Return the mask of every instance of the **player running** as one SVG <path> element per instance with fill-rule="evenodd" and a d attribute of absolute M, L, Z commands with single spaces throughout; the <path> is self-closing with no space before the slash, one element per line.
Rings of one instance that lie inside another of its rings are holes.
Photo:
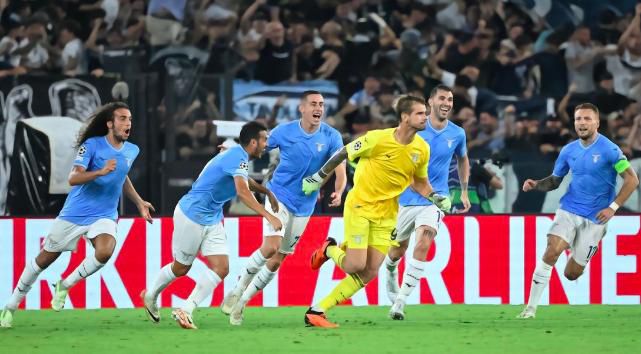
<path fill-rule="evenodd" d="M 311 263 L 313 269 L 317 269 L 330 258 L 344 271 L 348 274 L 332 291 L 329 295 L 308 310 L 305 315 L 305 322 L 308 326 L 327 327 L 337 327 L 338 325 L 327 320 L 325 313 L 334 306 L 348 299 L 375 277 L 389 249 L 398 209 L 398 196 L 410 185 L 421 195 L 431 199 L 443 209 L 447 204 L 446 198 L 436 194 L 432 189 L 427 178 L 430 151 L 427 143 L 415 133 L 426 128 L 427 112 L 425 99 L 411 96 L 405 96 L 399 99 L 397 106 L 398 128 L 370 131 L 344 147 L 335 155 L 315 174 L 303 180 L 303 191 L 307 194 L 319 189 L 323 178 L 347 158 L 351 160 L 359 159 L 354 178 L 354 186 L 347 196 L 344 210 L 345 250 L 336 245 L 336 241 L 330 237 L 312 255 Z"/>
<path fill-rule="evenodd" d="M 592 256 L 597 252 L 599 243 L 606 233 L 607 223 L 639 184 L 638 177 L 618 146 L 597 132 L 599 125 L 599 109 L 591 103 L 584 103 L 575 107 L 574 116 L 575 129 L 579 139 L 566 145 L 561 151 L 556 161 L 552 175 L 540 180 L 526 179 L 522 191 L 527 192 L 531 190 L 548 191 L 558 188 L 564 176 L 571 170 L 572 178 L 568 189 L 560 201 L 560 205 L 548 234 L 547 247 L 541 261 L 537 265 L 533 274 L 528 303 L 526 307 L 517 317 L 522 318 L 534 318 L 540 298 L 549 281 L 553 267 L 561 253 L 569 248 L 572 252 L 564 271 L 566 279 L 575 280 L 582 275 L 584 269 Z M 623 178 L 624 182 L 619 193 L 615 195 L 616 177 L 618 173 Z"/>
<path fill-rule="evenodd" d="M 221 307 L 222 312 L 230 315 L 230 324 L 241 325 L 243 320 L 243 310 L 248 301 L 269 284 L 287 255 L 292 254 L 305 229 L 316 203 L 318 191 L 306 195 L 300 189 L 300 184 L 303 178 L 318 170 L 332 155 L 343 147 L 342 139 L 338 131 L 321 121 L 324 111 L 324 98 L 318 91 L 306 91 L 302 95 L 299 107 L 301 119 L 283 124 L 274 129 L 269 136 L 267 150 L 279 148 L 280 161 L 271 179 L 267 185 L 276 197 L 279 211 L 275 216 L 282 222 L 283 228 L 279 231 L 264 222 L 264 238 L 261 247 L 250 256 L 234 289 L 226 295 Z M 341 163 L 336 170 L 336 179 L 330 207 L 339 206 L 346 183 L 346 175 L 345 164 Z M 268 209 L 271 201 L 266 201 Z"/>
<path fill-rule="evenodd" d="M 94 256 L 89 256 L 66 278 L 56 283 L 51 306 L 56 311 L 60 311 L 64 306 L 69 289 L 81 280 L 101 269 L 112 255 L 116 244 L 116 226 L 118 202 L 122 193 L 135 203 L 141 216 L 151 223 L 150 210 L 154 210 L 153 206 L 139 196 L 127 175 L 140 150 L 135 144 L 127 142 L 132 128 L 132 117 L 128 106 L 121 102 L 113 102 L 100 107 L 91 117 L 87 126 L 79 136 L 77 154 L 68 181 L 72 188 L 61 211 L 53 224 L 38 256 L 26 265 L 12 295 L 0 316 L 0 327 L 11 327 L 14 313 L 41 272 L 54 262 L 63 251 L 74 251 L 79 240 L 82 235 L 91 242 L 95 250 Z"/>
<path fill-rule="evenodd" d="M 392 246 L 385 260 L 387 272 L 387 294 L 393 304 L 389 313 L 390 319 L 403 320 L 405 316 L 404 309 L 406 299 L 418 284 L 424 272 L 426 265 L 427 253 L 437 233 L 444 216 L 443 212 L 429 200 L 412 189 L 408 187 L 400 196 L 400 205 L 395 233 L 399 246 Z M 466 138 L 464 130 L 448 120 L 453 104 L 453 94 L 451 89 L 444 85 L 439 85 L 431 91 L 428 101 L 430 109 L 426 129 L 416 133 L 429 144 L 430 148 L 429 172 L 429 181 L 435 192 L 446 197 L 443 203 L 444 212 L 449 212 L 451 205 L 448 182 L 450 164 L 453 155 L 456 155 L 461 186 L 461 200 L 464 206 L 460 213 L 467 212 L 470 207 L 467 191 L 469 175 L 469 162 L 466 152 Z M 416 242 L 412 256 L 407 262 L 402 286 L 399 293 L 397 265 L 408 248 L 410 235 L 416 230 Z"/>
<path fill-rule="evenodd" d="M 249 122 L 242 127 L 239 138 L 240 144 L 219 154 L 207 163 L 187 194 L 179 200 L 173 214 L 174 228 L 172 239 L 172 249 L 174 261 L 162 268 L 149 291 L 144 290 L 141 294 L 148 319 L 157 324 L 160 320 L 157 300 L 159 293 L 178 277 L 186 275 L 199 252 L 207 259 L 210 270 L 203 272 L 192 292 L 181 308 L 172 311 L 172 316 L 183 329 L 196 329 L 192 316 L 193 311 L 205 298 L 209 296 L 228 273 L 229 265 L 225 231 L 222 222 L 224 204 L 237 195 L 248 207 L 266 218 L 272 228 L 279 231 L 282 227 L 280 220 L 268 212 L 255 198 L 250 189 L 267 195 L 274 201 L 273 195 L 265 188 L 248 177 L 248 163 L 250 159 L 260 158 L 265 149 L 267 137 L 266 127 L 256 122 Z M 274 205 L 273 211 L 278 213 L 278 206 Z"/>

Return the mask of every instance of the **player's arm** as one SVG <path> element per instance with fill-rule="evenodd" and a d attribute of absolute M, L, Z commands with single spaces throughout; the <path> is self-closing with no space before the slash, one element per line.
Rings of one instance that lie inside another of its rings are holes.
<path fill-rule="evenodd" d="M 150 210 L 155 212 L 155 209 L 152 204 L 142 199 L 136 190 L 128 176 L 127 175 L 123 187 L 123 194 L 130 200 L 135 204 L 141 216 L 149 223 L 153 223 L 153 219 L 150 213 Z"/>
<path fill-rule="evenodd" d="M 524 192 L 529 192 L 527 191 L 534 190 L 541 191 L 545 192 L 557 189 L 560 185 L 563 179 L 563 177 L 552 175 L 548 176 L 548 177 L 538 180 L 527 179 L 524 183 L 523 188 L 522 188 Z"/>
<path fill-rule="evenodd" d="M 270 204 L 274 213 L 277 213 L 279 210 L 278 200 L 276 198 L 273 193 L 264 186 L 255 181 L 253 178 L 249 178 L 248 181 L 249 189 L 253 192 L 261 193 L 265 195 L 269 198 Z"/>
<path fill-rule="evenodd" d="M 347 148 L 343 146 L 343 148 L 336 152 L 320 169 L 320 170 L 311 176 L 305 177 L 303 180 L 303 191 L 307 196 L 320 188 L 321 184 L 326 177 L 346 160 L 348 156 Z M 337 179 L 338 181 L 338 174 Z"/>
<path fill-rule="evenodd" d="M 468 185 L 469 181 L 470 171 L 469 159 L 467 155 L 461 156 L 461 157 L 457 156 L 457 162 L 458 174 L 460 182 L 461 192 L 461 200 L 463 204 L 464 208 L 457 212 L 462 213 L 467 212 L 471 206 L 468 195 Z"/>
<path fill-rule="evenodd" d="M 334 191 L 331 195 L 331 201 L 329 205 L 331 207 L 337 207 L 341 205 L 342 195 L 346 187 L 347 182 L 346 163 L 342 162 L 334 171 L 336 176 L 334 187 Z"/>
<path fill-rule="evenodd" d="M 255 198 L 251 191 L 250 192 L 248 181 L 245 176 L 236 175 L 238 176 L 234 176 L 234 182 L 237 194 L 240 200 L 251 209 L 260 215 L 266 218 L 270 224 L 274 227 L 275 230 L 279 230 L 282 228 L 282 224 L 280 220 L 266 210 Z"/>
<path fill-rule="evenodd" d="M 107 160 L 104 167 L 100 170 L 88 171 L 87 172 L 85 167 L 80 165 L 74 165 L 74 166 L 68 178 L 68 181 L 71 186 L 79 185 L 88 183 L 93 181 L 100 176 L 104 176 L 115 170 L 116 166 L 116 159 Z"/>
<path fill-rule="evenodd" d="M 619 160 L 615 165 L 615 168 L 624 181 L 622 186 L 615 199 L 608 207 L 598 212 L 596 217 L 599 222 L 604 223 L 608 222 L 616 212 L 620 206 L 624 204 L 632 193 L 639 185 L 639 178 L 627 159 Z"/>

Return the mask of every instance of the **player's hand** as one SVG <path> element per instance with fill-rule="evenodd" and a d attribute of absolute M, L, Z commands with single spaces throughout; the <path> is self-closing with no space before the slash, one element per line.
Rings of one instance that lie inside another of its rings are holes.
<path fill-rule="evenodd" d="M 524 183 L 522 189 L 525 192 L 535 189 L 538 183 L 537 181 L 531 179 L 527 179 Z"/>
<path fill-rule="evenodd" d="M 148 202 L 143 200 L 137 206 L 139 212 L 141 217 L 143 217 L 147 222 L 151 224 L 153 223 L 153 219 L 151 215 L 150 210 L 155 212 L 155 209 L 152 204 Z"/>
<path fill-rule="evenodd" d="M 331 197 L 331 202 L 327 205 L 330 207 L 339 207 L 341 204 L 342 198 L 342 194 L 335 192 L 333 192 L 330 197 Z"/>
<path fill-rule="evenodd" d="M 600 224 L 604 224 L 608 222 L 613 216 L 615 213 L 615 211 L 608 207 L 606 208 L 601 210 L 596 216 L 596 217 Z"/>
<path fill-rule="evenodd" d="M 267 196 L 269 200 L 273 213 L 278 213 L 279 211 L 279 203 L 277 199 L 274 194 L 270 191 L 268 191 Z"/>
<path fill-rule="evenodd" d="M 272 226 L 275 231 L 280 231 L 282 228 L 282 224 L 280 220 L 274 216 L 273 215 L 269 215 L 269 216 L 267 219 L 267 220 Z"/>
<path fill-rule="evenodd" d="M 104 176 L 108 174 L 116 169 L 116 161 L 115 159 L 111 159 L 106 161 L 105 166 L 101 169 L 100 169 L 98 174 L 101 176 Z"/>
<path fill-rule="evenodd" d="M 461 196 L 461 201 L 463 205 L 464 208 L 456 211 L 457 214 L 464 213 L 468 212 L 471 207 L 471 204 L 467 193 L 462 193 Z"/>
<path fill-rule="evenodd" d="M 433 202 L 440 210 L 448 214 L 451 210 L 451 200 L 448 196 L 444 196 L 437 193 L 433 192 L 430 196 L 429 200 Z"/>
<path fill-rule="evenodd" d="M 315 173 L 314 175 L 306 177 L 303 180 L 302 187 L 302 191 L 303 191 L 305 195 L 309 195 L 316 191 L 320 189 L 323 180 L 318 173 Z"/>

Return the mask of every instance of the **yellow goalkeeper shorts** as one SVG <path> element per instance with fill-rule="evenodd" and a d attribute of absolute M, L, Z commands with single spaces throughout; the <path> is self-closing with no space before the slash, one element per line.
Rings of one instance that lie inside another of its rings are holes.
<path fill-rule="evenodd" d="M 366 249 L 370 247 L 374 248 L 386 255 L 392 243 L 392 235 L 396 222 L 396 218 L 384 219 L 376 222 L 355 213 L 352 207 L 344 207 L 344 227 L 346 247 L 353 249 Z"/>

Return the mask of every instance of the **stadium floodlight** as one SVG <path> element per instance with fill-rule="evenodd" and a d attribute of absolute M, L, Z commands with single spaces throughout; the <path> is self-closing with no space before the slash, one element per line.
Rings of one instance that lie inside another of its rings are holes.
<path fill-rule="evenodd" d="M 229 148 L 238 144 L 232 139 L 238 138 L 243 125 L 247 122 L 241 121 L 213 120 L 213 124 L 217 127 L 217 136 L 221 137 L 225 137 L 226 139 L 222 145 Z"/>

